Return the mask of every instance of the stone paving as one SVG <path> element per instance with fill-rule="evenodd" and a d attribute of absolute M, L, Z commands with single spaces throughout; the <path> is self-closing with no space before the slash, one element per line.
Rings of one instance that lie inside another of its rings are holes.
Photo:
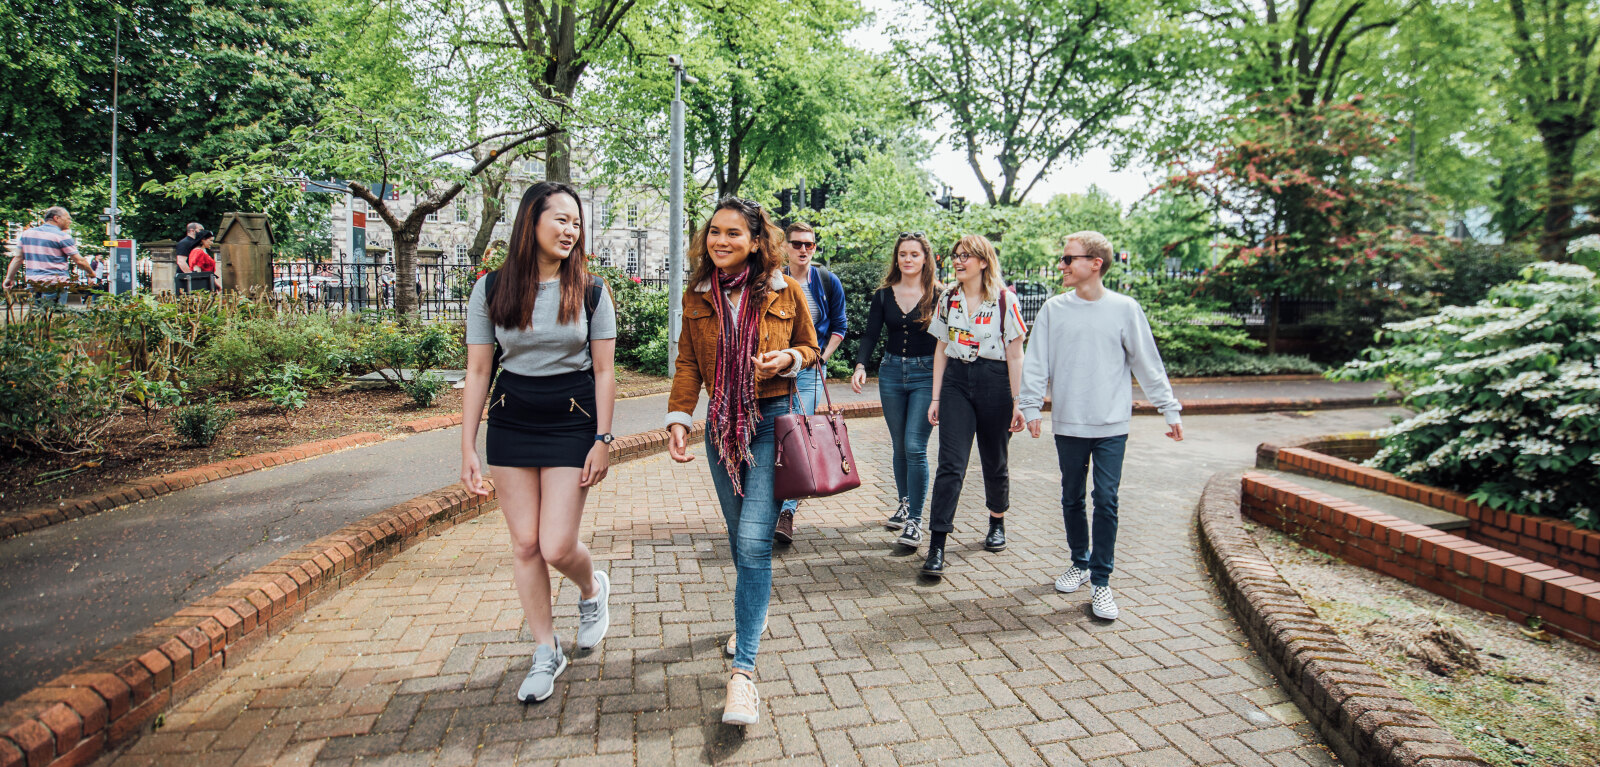
<path fill-rule="evenodd" d="M 899 556 L 881 522 L 893 494 L 883 422 L 870 419 L 849 422 L 865 485 L 851 494 L 803 503 L 794 545 L 776 552 L 771 627 L 758 658 L 763 720 L 748 731 L 719 724 L 727 668 L 719 647 L 731 628 L 733 569 L 703 456 L 684 467 L 660 456 L 620 465 L 590 503 L 584 535 L 614 582 L 611 631 L 601 649 L 574 657 L 551 700 L 525 707 L 513 699 L 532 649 L 510 581 L 511 561 L 502 519 L 492 513 L 414 547 L 309 611 L 305 619 L 165 715 L 164 726 L 102 760 L 119 765 L 389 764 L 406 765 L 783 763 L 787 764 L 1326 765 L 1335 762 L 1247 644 L 1220 601 L 1194 550 L 1193 513 L 1204 480 L 1217 470 L 1250 466 L 1260 440 L 1383 426 L 1392 410 L 1190 417 L 1182 445 L 1160 438 L 1160 419 L 1136 418 L 1125 471 L 1115 586 L 1123 617 L 1112 624 L 1088 616 L 1087 593 L 1057 595 L 1051 584 L 1066 562 L 1054 452 L 1049 439 L 1013 438 L 1010 549 L 997 555 L 982 551 L 982 492 L 974 460 L 943 583 L 918 580 L 919 557 Z M 558 630 L 569 638 L 576 623 L 575 589 L 565 583 L 558 597 Z"/>

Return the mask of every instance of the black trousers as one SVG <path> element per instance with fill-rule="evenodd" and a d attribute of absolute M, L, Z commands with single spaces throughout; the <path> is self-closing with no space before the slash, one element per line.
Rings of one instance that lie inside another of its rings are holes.
<path fill-rule="evenodd" d="M 980 358 L 972 363 L 951 359 L 946 362 L 939 397 L 939 441 L 938 460 L 931 500 L 930 531 L 948 533 L 954 531 L 953 523 L 975 437 L 982 465 L 987 509 L 1001 514 L 1009 509 L 1008 447 L 1011 434 L 1009 429 L 1014 407 L 1006 362 Z"/>

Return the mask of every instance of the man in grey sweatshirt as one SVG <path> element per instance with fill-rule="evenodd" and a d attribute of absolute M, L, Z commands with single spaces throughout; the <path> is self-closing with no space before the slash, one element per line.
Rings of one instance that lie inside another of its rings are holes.
<path fill-rule="evenodd" d="M 1047 300 L 1038 314 L 1026 349 L 1019 406 L 1034 439 L 1041 434 L 1041 411 L 1047 390 L 1052 404 L 1052 426 L 1062 478 L 1062 509 L 1073 565 L 1055 581 L 1056 590 L 1072 594 L 1087 581 L 1092 586 L 1091 609 L 1097 617 L 1114 621 L 1119 613 L 1108 583 L 1114 564 L 1119 484 L 1132 413 L 1130 374 L 1135 375 L 1146 396 L 1166 418 L 1169 438 L 1182 441 L 1181 404 L 1176 401 L 1144 312 L 1134 299 L 1107 289 L 1101 280 L 1113 256 L 1110 242 L 1099 232 L 1086 231 L 1068 235 L 1060 263 L 1064 286 L 1074 290 Z M 1085 508 L 1085 489 L 1092 462 L 1094 474 L 1092 536 Z"/>

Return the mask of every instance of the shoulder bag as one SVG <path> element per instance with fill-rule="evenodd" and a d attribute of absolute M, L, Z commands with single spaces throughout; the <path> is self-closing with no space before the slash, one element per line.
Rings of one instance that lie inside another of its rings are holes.
<path fill-rule="evenodd" d="M 851 449 L 844 419 L 832 406 L 826 383 L 826 373 L 819 361 L 817 366 L 827 405 L 826 412 L 808 416 L 797 408 L 794 389 L 790 394 L 790 412 L 777 417 L 774 427 L 775 449 L 774 478 L 774 497 L 780 499 L 799 499 L 831 496 L 859 487 L 862 482 Z"/>

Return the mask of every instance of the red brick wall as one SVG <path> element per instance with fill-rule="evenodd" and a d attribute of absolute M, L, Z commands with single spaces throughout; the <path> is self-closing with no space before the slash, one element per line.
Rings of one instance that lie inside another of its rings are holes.
<path fill-rule="evenodd" d="M 1542 619 L 1546 629 L 1591 646 L 1600 647 L 1600 582 L 1404 520 L 1294 484 L 1280 477 L 1250 473 L 1242 479 L 1241 511 L 1247 518 L 1297 536 L 1303 544 L 1430 591 L 1470 607 L 1505 616 L 1520 623 L 1533 616 Z"/>
<path fill-rule="evenodd" d="M 1400 479 L 1391 474 L 1328 455 L 1320 448 L 1293 447 L 1276 450 L 1276 465 L 1281 470 L 1367 487 L 1466 517 L 1471 523 L 1465 535 L 1468 539 L 1594 580 L 1600 580 L 1600 532 L 1578 529 L 1569 522 L 1496 510 L 1471 502 L 1461 494 Z"/>

